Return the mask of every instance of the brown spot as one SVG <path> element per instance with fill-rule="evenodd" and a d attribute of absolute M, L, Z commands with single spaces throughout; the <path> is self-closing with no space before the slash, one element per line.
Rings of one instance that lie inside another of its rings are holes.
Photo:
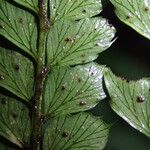
<path fill-rule="evenodd" d="M 66 89 L 65 86 L 62 86 L 61 89 L 61 91 L 64 91 Z"/>
<path fill-rule="evenodd" d="M 81 106 L 85 106 L 87 103 L 84 101 L 80 101 L 79 105 Z"/>
<path fill-rule="evenodd" d="M 18 116 L 17 113 L 13 112 L 12 115 L 12 116 L 15 120 Z"/>
<path fill-rule="evenodd" d="M 91 72 L 91 76 L 95 75 L 94 74 L 94 72 Z"/>
<path fill-rule="evenodd" d="M 81 82 L 83 80 L 80 78 L 78 78 L 78 82 Z"/>
<path fill-rule="evenodd" d="M 19 23 L 23 23 L 23 19 L 21 18 L 19 18 L 18 21 Z"/>
<path fill-rule="evenodd" d="M 146 13 L 149 9 L 148 7 L 145 7 L 145 8 Z"/>
<path fill-rule="evenodd" d="M 71 38 L 67 38 L 66 37 L 65 42 L 72 42 L 72 39 Z"/>
<path fill-rule="evenodd" d="M 138 96 L 137 98 L 137 102 L 140 103 L 144 102 L 145 101 L 145 97 L 143 96 Z"/>
<path fill-rule="evenodd" d="M 83 11 L 82 9 L 82 13 L 86 13 L 86 12 L 85 8 Z"/>
<path fill-rule="evenodd" d="M 82 54 L 81 57 L 85 57 L 85 54 Z"/>
<path fill-rule="evenodd" d="M 18 66 L 20 65 L 15 65 L 15 67 L 14 67 L 16 71 L 18 71 L 20 67 Z"/>
<path fill-rule="evenodd" d="M 129 16 L 128 14 L 126 17 L 127 20 L 131 18 L 130 14 Z"/>
<path fill-rule="evenodd" d="M 61 137 L 67 138 L 69 135 L 69 133 L 65 131 L 61 134 L 63 136 Z"/>
<path fill-rule="evenodd" d="M 2 99 L 1 102 L 2 105 L 6 105 L 6 100 L 4 99 Z"/>

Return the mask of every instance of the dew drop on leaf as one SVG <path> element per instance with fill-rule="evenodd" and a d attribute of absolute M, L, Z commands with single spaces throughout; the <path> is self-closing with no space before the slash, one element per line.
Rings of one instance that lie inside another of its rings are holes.
<path fill-rule="evenodd" d="M 5 79 L 4 76 L 0 75 L 0 80 L 4 80 Z"/>
<path fill-rule="evenodd" d="M 137 102 L 140 103 L 144 102 L 145 101 L 145 97 L 143 96 L 138 96 L 137 98 Z"/>

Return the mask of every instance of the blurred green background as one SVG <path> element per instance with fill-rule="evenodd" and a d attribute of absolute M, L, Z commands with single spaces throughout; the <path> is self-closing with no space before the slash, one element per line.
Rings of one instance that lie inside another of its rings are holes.
<path fill-rule="evenodd" d="M 135 80 L 139 79 L 143 77 L 150 77 L 150 41 L 137 33 L 134 30 L 127 26 L 117 19 L 116 15 L 114 14 L 113 7 L 108 1 L 109 0 L 103 0 L 104 8 L 104 10 L 101 15 L 102 15 L 107 18 L 108 18 L 110 23 L 115 26 L 117 32 L 116 36 L 117 38 L 113 45 L 107 50 L 101 54 L 97 60 L 98 63 L 103 64 L 104 64 L 112 70 L 115 74 L 119 76 L 124 77 L 130 80 Z M 106 98 L 108 99 L 102 101 L 92 112 L 96 115 L 100 115 L 105 121 L 110 123 L 114 123 L 111 129 L 109 138 L 108 143 L 105 149 L 106 150 L 150 150 L 150 139 L 148 138 L 144 135 L 131 127 L 123 120 L 114 113 L 111 109 L 109 105 L 109 98 Z"/>

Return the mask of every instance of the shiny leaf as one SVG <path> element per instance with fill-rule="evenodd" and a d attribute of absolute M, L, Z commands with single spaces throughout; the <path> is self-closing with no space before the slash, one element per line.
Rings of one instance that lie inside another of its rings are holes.
<path fill-rule="evenodd" d="M 38 0 L 13 0 L 16 2 L 32 10 L 37 13 L 38 13 Z"/>
<path fill-rule="evenodd" d="M 63 19 L 67 19 L 76 20 L 80 19 L 94 16 L 98 14 L 102 11 L 102 7 L 101 0 L 50 0 L 50 8 L 51 20 L 53 21 Z"/>
<path fill-rule="evenodd" d="M 104 73 L 106 69 L 104 66 L 100 66 L 94 63 L 91 63 L 86 65 L 74 67 L 73 68 L 67 67 L 57 67 L 52 70 L 47 79 L 44 91 L 45 91 L 44 97 L 43 108 L 45 110 L 44 114 L 56 115 L 60 115 L 72 113 L 87 110 L 92 108 L 101 100 L 105 98 L 105 94 L 103 90 L 102 83 L 102 78 Z"/>
<path fill-rule="evenodd" d="M 114 27 L 110 26 L 107 21 L 106 19 L 99 17 L 94 17 L 96 18 L 91 18 L 83 19 L 80 21 L 71 21 L 73 22 L 67 21 L 59 21 L 53 26 L 52 27 L 49 33 L 47 40 L 47 56 L 48 64 L 53 65 L 57 65 L 61 66 L 78 64 L 83 63 L 89 62 L 96 59 L 97 58 L 99 53 L 100 53 L 106 49 L 112 44 L 112 40 L 114 36 L 115 32 L 115 31 Z"/>
<path fill-rule="evenodd" d="M 104 147 L 107 141 L 109 129 L 108 125 L 105 124 L 100 118 L 91 116 L 87 113 L 82 113 L 77 115 L 62 117 L 51 120 L 50 124 L 48 124 L 44 137 L 44 142 L 43 146 L 44 150 L 102 150 Z"/>
<path fill-rule="evenodd" d="M 36 45 L 37 37 L 37 29 L 34 18 L 30 13 L 12 5 L 5 0 L 0 0 L 0 34 L 22 49 L 34 58 L 36 59 L 36 53 L 37 49 Z"/>
<path fill-rule="evenodd" d="M 34 75 L 33 64 L 25 57 L 17 52 L 2 48 L 0 48 L 0 86 L 8 90 L 17 96 L 27 101 L 29 101 L 32 96 L 33 88 L 33 83 Z"/>
<path fill-rule="evenodd" d="M 30 133 L 31 127 L 30 123 L 29 112 L 26 106 L 20 102 L 15 99 L 7 97 L 1 94 L 0 97 L 0 135 L 4 137 L 13 143 L 17 145 L 22 148 L 25 147 L 29 144 L 30 138 Z"/>
<path fill-rule="evenodd" d="M 111 98 L 111 106 L 115 112 L 131 125 L 131 126 L 135 128 L 149 137 L 150 137 L 150 91 L 149 92 L 150 86 L 150 80 L 146 79 L 142 79 L 138 81 L 132 81 L 128 83 L 127 81 L 118 77 L 117 77 L 110 72 L 108 72 L 105 76 L 106 87 L 107 87 L 109 94 Z"/>
<path fill-rule="evenodd" d="M 111 1 L 115 7 L 116 14 L 119 18 L 119 19 L 125 23 L 130 26 L 138 32 L 149 39 L 150 39 L 150 0 L 111 0 Z"/>

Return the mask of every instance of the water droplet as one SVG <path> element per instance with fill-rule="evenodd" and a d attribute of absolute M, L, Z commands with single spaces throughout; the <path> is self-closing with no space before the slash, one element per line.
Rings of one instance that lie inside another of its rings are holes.
<path fill-rule="evenodd" d="M 61 136 L 65 138 L 69 136 L 69 133 L 65 131 L 60 135 L 63 135 Z"/>
<path fill-rule="evenodd" d="M 4 76 L 0 75 L 0 80 L 4 80 L 5 79 Z"/>
<path fill-rule="evenodd" d="M 79 105 L 81 106 L 85 106 L 87 103 L 84 101 L 80 101 Z"/>
<path fill-rule="evenodd" d="M 35 106 L 33 107 L 36 109 L 39 107 Z"/>
<path fill-rule="evenodd" d="M 144 102 L 145 101 L 145 97 L 141 95 L 142 96 L 138 96 L 137 98 L 137 102 L 140 103 Z"/>

